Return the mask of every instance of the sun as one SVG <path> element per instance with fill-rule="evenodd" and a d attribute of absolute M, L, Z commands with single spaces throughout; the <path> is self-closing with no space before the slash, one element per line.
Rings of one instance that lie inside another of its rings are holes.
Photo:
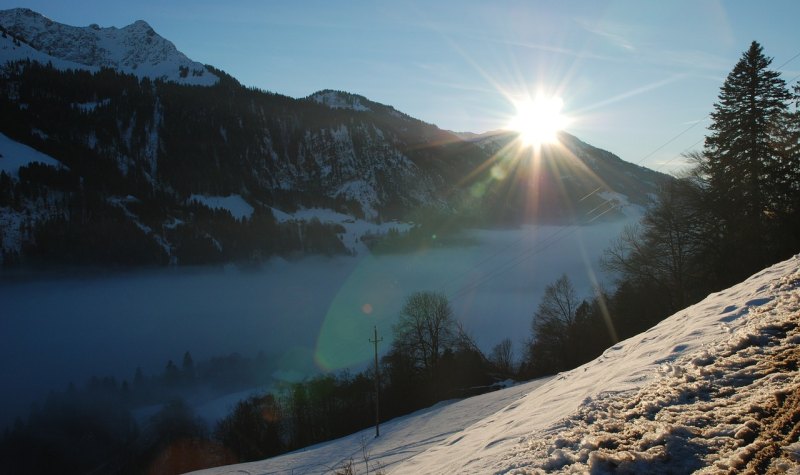
<path fill-rule="evenodd" d="M 516 115 L 508 125 L 507 129 L 517 132 L 522 143 L 526 146 L 539 147 L 544 144 L 556 143 L 558 139 L 558 132 L 567 125 L 569 119 L 561 113 L 563 106 L 563 100 L 556 96 L 546 97 L 540 96 L 535 99 L 528 99 L 515 103 L 517 111 Z"/>

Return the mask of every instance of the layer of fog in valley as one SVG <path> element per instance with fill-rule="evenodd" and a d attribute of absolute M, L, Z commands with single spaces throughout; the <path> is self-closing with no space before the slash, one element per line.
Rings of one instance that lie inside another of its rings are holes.
<path fill-rule="evenodd" d="M 294 261 L 274 259 L 257 268 L 217 267 L 36 275 L 7 275 L 0 283 L 0 301 L 3 307 L 0 323 L 0 377 L 6 389 L 0 397 L 0 423 L 4 428 L 17 415 L 25 415 L 32 401 L 41 400 L 50 389 L 63 390 L 71 381 L 80 386 L 91 376 L 114 375 L 119 381 L 131 379 L 137 366 L 150 374 L 162 372 L 167 359 L 179 363 L 187 350 L 197 361 L 236 352 L 249 357 L 263 351 L 271 360 L 272 376 L 280 380 L 296 380 L 317 372 L 351 368 L 360 369 L 372 359 L 372 326 L 384 337 L 382 348 L 389 348 L 392 326 L 406 296 L 417 290 L 439 291 L 451 298 L 455 315 L 485 352 L 505 337 L 510 337 L 519 353 L 522 341 L 530 335 L 530 320 L 546 285 L 566 272 L 580 296 L 589 296 L 596 278 L 600 284 L 612 285 L 612 278 L 601 271 L 597 259 L 632 218 L 578 227 L 529 226 L 518 229 L 470 231 L 461 244 L 402 254 L 362 255 L 355 257 L 309 257 Z"/>

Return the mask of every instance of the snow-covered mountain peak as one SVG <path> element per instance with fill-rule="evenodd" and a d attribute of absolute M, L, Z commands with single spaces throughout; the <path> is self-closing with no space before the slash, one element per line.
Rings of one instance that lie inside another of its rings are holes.
<path fill-rule="evenodd" d="M 363 112 L 372 110 L 369 106 L 370 101 L 361 96 L 340 91 L 330 90 L 322 90 L 308 96 L 309 99 L 320 104 L 325 105 L 333 109 L 346 109 Z"/>
<path fill-rule="evenodd" d="M 138 20 L 125 28 L 140 28 L 148 30 L 153 30 L 150 26 L 146 21 L 142 20 Z"/>
<path fill-rule="evenodd" d="M 40 54 L 28 56 L 33 60 L 41 61 L 43 55 L 90 69 L 105 67 L 116 69 L 122 72 L 153 79 L 160 78 L 185 84 L 210 86 L 218 82 L 218 77 L 210 72 L 200 63 L 191 60 L 178 50 L 173 43 L 158 35 L 147 22 L 140 20 L 122 28 L 110 27 L 105 28 L 95 24 L 84 27 L 76 27 L 56 22 L 26 7 L 0 11 L 0 27 L 27 44 Z M 0 63 L 19 59 L 20 51 L 0 55 Z M 55 60 L 54 66 L 60 67 Z"/>

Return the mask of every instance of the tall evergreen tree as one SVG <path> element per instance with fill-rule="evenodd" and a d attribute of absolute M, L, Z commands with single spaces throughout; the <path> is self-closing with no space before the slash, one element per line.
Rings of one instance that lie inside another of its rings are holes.
<path fill-rule="evenodd" d="M 394 347 L 414 357 L 422 371 L 431 376 L 436 375 L 441 357 L 446 350 L 451 349 L 456 340 L 457 330 L 452 308 L 446 296 L 438 292 L 420 291 L 413 294 L 408 297 L 401 311 L 397 324 L 393 327 L 394 337 L 393 343 Z"/>
<path fill-rule="evenodd" d="M 754 41 L 728 76 L 722 87 L 712 115 L 711 134 L 706 138 L 703 153 L 702 171 L 708 180 L 714 207 L 733 239 L 741 245 L 752 245 L 750 255 L 762 266 L 770 257 L 761 252 L 762 246 L 756 245 L 767 233 L 767 221 L 779 205 L 781 192 L 775 185 L 785 179 L 786 155 L 780 152 L 784 147 L 782 138 L 791 95 L 778 72 L 767 69 L 773 60 L 765 56 L 761 45 Z"/>

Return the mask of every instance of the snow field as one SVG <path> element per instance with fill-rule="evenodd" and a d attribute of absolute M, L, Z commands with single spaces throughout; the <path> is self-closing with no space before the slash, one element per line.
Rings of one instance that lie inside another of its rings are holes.
<path fill-rule="evenodd" d="M 459 401 L 443 401 L 430 408 L 420 410 L 406 416 L 399 417 L 380 425 L 381 437 L 375 438 L 375 428 L 369 428 L 343 438 L 319 444 L 284 455 L 261 461 L 215 468 L 192 472 L 197 475 L 258 474 L 313 474 L 332 473 L 352 462 L 357 473 L 363 473 L 366 462 L 371 471 L 378 469 L 388 471 L 396 465 L 422 452 L 430 447 L 450 439 L 470 425 L 504 408 L 537 387 L 546 382 L 548 377 L 494 392 Z M 366 452 L 368 462 L 363 461 Z"/>
<path fill-rule="evenodd" d="M 708 473 L 749 471 L 758 474 L 768 469 L 777 473 L 800 468 L 790 447 L 798 437 L 800 375 L 798 371 L 800 332 L 800 258 L 796 257 L 764 271 L 673 316 L 648 331 L 610 348 L 599 358 L 562 375 L 531 392 L 518 407 L 508 407 L 490 423 L 478 423 L 460 436 L 460 445 L 433 448 L 389 473 L 685 473 L 700 469 Z"/>
<path fill-rule="evenodd" d="M 800 429 L 800 374 L 797 370 L 800 357 L 800 292 L 800 274 L 795 273 L 777 284 L 789 291 L 773 300 L 750 307 L 747 323 L 722 341 L 705 349 L 663 364 L 656 379 L 637 391 L 601 393 L 558 424 L 555 431 L 529 441 L 529 453 L 524 456 L 532 462 L 518 473 L 569 473 L 585 471 L 593 473 L 738 473 L 785 473 L 800 467 L 791 457 Z M 783 453 L 781 447 L 791 447 Z"/>

